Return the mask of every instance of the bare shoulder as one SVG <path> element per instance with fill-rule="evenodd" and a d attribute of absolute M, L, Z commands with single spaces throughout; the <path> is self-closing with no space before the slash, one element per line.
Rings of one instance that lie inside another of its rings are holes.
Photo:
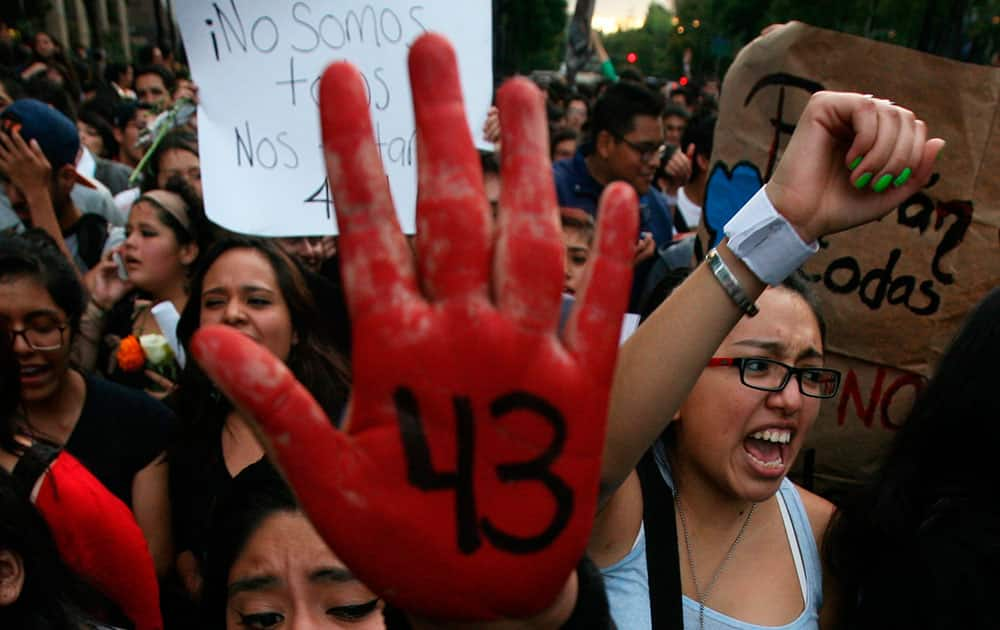
<path fill-rule="evenodd" d="M 836 506 L 832 503 L 824 498 L 801 487 L 796 484 L 795 487 L 801 498 L 813 532 L 815 540 L 821 545 L 831 519 L 836 510 Z"/>
<path fill-rule="evenodd" d="M 643 500 L 641 487 L 637 473 L 633 471 L 597 514 L 591 534 L 587 553 L 598 567 L 605 568 L 621 560 L 630 552 L 637 538 L 642 521 L 643 511 Z"/>

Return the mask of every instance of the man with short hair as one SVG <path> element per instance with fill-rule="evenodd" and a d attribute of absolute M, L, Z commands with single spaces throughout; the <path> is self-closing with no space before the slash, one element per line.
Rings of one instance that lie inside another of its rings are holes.
<path fill-rule="evenodd" d="M 6 194 L 14 211 L 23 223 L 41 228 L 48 232 L 83 273 L 99 261 L 107 234 L 107 220 L 99 214 L 83 214 L 71 199 L 71 192 L 78 183 L 92 189 L 93 184 L 76 170 L 75 164 L 80 148 L 79 135 L 73 122 L 54 108 L 34 99 L 18 99 L 0 114 L 0 170 Z"/>
<path fill-rule="evenodd" d="M 691 161 L 691 175 L 689 181 L 677 190 L 677 209 L 688 229 L 693 230 L 700 224 L 709 174 L 710 159 L 713 147 L 714 132 L 716 121 L 714 115 L 695 118 L 686 130 L 682 142 L 686 146 L 694 146 Z"/>
<path fill-rule="evenodd" d="M 573 130 L 578 133 L 582 132 L 583 127 L 587 120 L 589 108 L 586 100 L 578 96 L 574 96 L 568 101 L 565 113 L 565 126 Z"/>
<path fill-rule="evenodd" d="M 171 107 L 173 103 L 173 93 L 176 86 L 176 80 L 173 74 L 167 68 L 153 65 L 135 71 L 134 89 L 140 103 L 152 106 L 158 111 L 162 111 Z"/>
<path fill-rule="evenodd" d="M 673 227 L 666 201 L 651 185 L 664 150 L 661 116 L 665 103 L 661 95 L 635 83 L 619 82 L 609 87 L 596 102 L 591 113 L 588 137 L 572 159 L 560 161 L 553 165 L 557 195 L 560 207 L 580 208 L 596 218 L 599 198 L 605 186 L 615 181 L 624 181 L 632 186 L 640 198 L 640 232 L 637 236 L 636 267 L 631 308 L 637 308 L 638 290 L 650 265 L 648 260 L 655 251 L 656 245 L 669 243 L 673 236 Z"/>
<path fill-rule="evenodd" d="M 140 147 L 138 143 L 141 134 L 154 117 L 149 107 L 134 100 L 125 100 L 116 105 L 113 117 L 113 134 L 119 146 L 117 161 L 134 170 L 144 153 L 144 148 Z"/>
<path fill-rule="evenodd" d="M 687 148 L 681 146 L 681 141 L 691 116 L 687 109 L 675 103 L 671 102 L 666 105 L 662 117 L 664 132 L 664 139 L 666 144 L 681 148 L 682 151 Z"/>

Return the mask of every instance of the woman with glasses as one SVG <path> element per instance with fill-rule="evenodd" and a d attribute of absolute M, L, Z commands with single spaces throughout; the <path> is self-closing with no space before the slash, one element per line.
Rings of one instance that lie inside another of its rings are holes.
<path fill-rule="evenodd" d="M 140 392 L 108 382 L 72 368 L 69 351 L 77 334 L 85 302 L 84 292 L 74 269 L 46 234 L 33 229 L 22 236 L 0 238 L 0 317 L 18 362 L 18 374 L 22 395 L 16 428 L 26 436 L 61 446 L 78 459 L 106 488 L 130 507 L 146 538 L 158 570 L 162 574 L 170 560 L 169 503 L 167 497 L 167 467 L 163 456 L 173 417 L 165 406 Z"/>
<path fill-rule="evenodd" d="M 680 572 L 684 628 L 755 628 L 759 627 L 816 628 L 822 599 L 821 565 L 818 545 L 834 506 L 785 478 L 820 410 L 821 401 L 837 394 L 841 374 L 824 366 L 824 322 L 803 280 L 795 274 L 780 285 L 766 290 L 757 300 L 758 316 L 744 316 L 719 346 L 670 423 L 639 466 L 613 495 L 599 515 L 589 551 L 603 570 L 613 612 L 619 627 L 650 628 L 650 598 L 676 597 L 676 592 L 663 592 L 661 571 Z M 643 525 L 646 502 L 658 502 L 672 522 Z M 766 597 L 754 596 L 761 581 L 767 581 Z M 672 567 L 648 566 L 649 560 L 678 563 Z M 662 529 L 676 527 L 676 536 L 665 536 Z M 664 547 L 671 552 L 664 561 Z"/>

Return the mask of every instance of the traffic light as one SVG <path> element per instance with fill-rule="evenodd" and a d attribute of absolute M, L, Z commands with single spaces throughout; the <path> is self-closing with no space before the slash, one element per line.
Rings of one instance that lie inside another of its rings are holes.
<path fill-rule="evenodd" d="M 686 76 L 681 76 L 679 80 L 679 84 L 683 87 L 688 85 L 689 81 L 688 77 Z"/>
<path fill-rule="evenodd" d="M 628 63 L 633 64 L 637 62 L 637 54 L 634 52 L 630 52 L 626 54 L 626 59 Z"/>

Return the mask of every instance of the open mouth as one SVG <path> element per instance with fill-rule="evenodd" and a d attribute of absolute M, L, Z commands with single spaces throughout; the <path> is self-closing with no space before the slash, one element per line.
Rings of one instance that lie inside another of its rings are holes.
<path fill-rule="evenodd" d="M 23 382 L 33 382 L 41 378 L 51 370 L 50 366 L 42 364 L 37 365 L 24 365 L 20 366 L 20 377 Z"/>
<path fill-rule="evenodd" d="M 768 428 L 753 433 L 745 438 L 743 446 L 749 457 L 756 465 L 765 471 L 782 472 L 788 459 L 789 444 L 793 436 L 793 430 L 785 428 Z"/>

